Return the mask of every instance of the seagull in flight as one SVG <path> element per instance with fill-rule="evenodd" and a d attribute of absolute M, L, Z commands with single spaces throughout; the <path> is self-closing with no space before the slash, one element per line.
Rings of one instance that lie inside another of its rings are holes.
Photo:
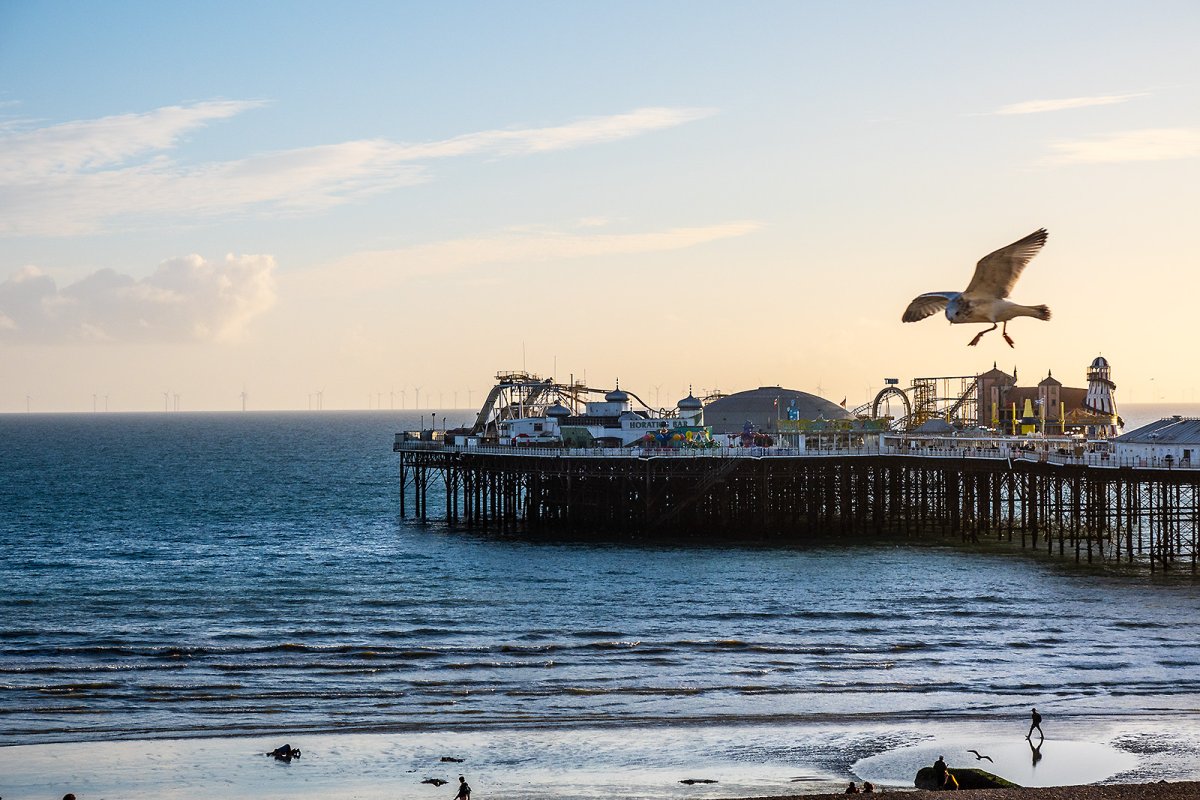
<path fill-rule="evenodd" d="M 986 755 L 981 755 L 977 750 L 969 749 L 966 751 L 972 753 L 976 756 L 977 760 L 987 760 L 994 763 L 992 758 Z"/>
<path fill-rule="evenodd" d="M 1002 336 L 1011 348 L 1015 345 L 1006 331 L 1007 322 L 1019 316 L 1030 316 L 1044 321 L 1050 319 L 1051 313 L 1047 305 L 1027 306 L 1006 300 L 1024 268 L 1041 249 L 1048 237 L 1047 230 L 1043 228 L 986 256 L 977 263 L 973 279 L 963 292 L 930 292 L 919 295 L 909 304 L 902 317 L 903 322 L 916 322 L 942 310 L 951 323 L 992 323 L 992 327 L 980 332 L 968 344 L 975 347 L 983 335 L 1003 324 Z"/>

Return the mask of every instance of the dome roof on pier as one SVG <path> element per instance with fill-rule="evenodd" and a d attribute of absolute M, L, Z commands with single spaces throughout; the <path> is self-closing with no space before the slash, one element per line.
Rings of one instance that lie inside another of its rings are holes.
<path fill-rule="evenodd" d="M 689 395 L 678 402 L 677 407 L 681 410 L 695 410 L 703 408 L 703 402 L 694 396 L 689 388 Z"/>
<path fill-rule="evenodd" d="M 813 394 L 775 386 L 754 389 L 731 394 L 708 403 L 704 409 L 706 425 L 711 425 L 714 433 L 736 433 L 742 431 L 744 423 L 748 420 L 758 429 L 770 432 L 777 430 L 776 420 L 788 418 L 788 410 L 794 402 L 800 419 L 809 420 L 822 419 L 831 420 L 852 418 L 849 412 L 837 404 Z"/>
<path fill-rule="evenodd" d="M 604 398 L 606 402 L 612 403 L 616 402 L 623 403 L 629 401 L 629 394 L 620 389 L 618 381 L 615 389 L 605 394 Z"/>

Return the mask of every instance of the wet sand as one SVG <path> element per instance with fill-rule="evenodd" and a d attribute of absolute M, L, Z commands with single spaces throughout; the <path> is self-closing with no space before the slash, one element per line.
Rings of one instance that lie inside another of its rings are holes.
<path fill-rule="evenodd" d="M 839 797 L 849 780 L 872 782 L 885 793 L 924 797 L 911 784 L 917 769 L 944 754 L 953 770 L 977 766 L 967 749 L 976 748 L 994 758 L 989 770 L 1029 789 L 963 791 L 967 797 L 1015 799 L 1114 800 L 1200 798 L 1200 723 L 1177 714 L 1166 731 L 1162 718 L 1056 720 L 1055 733 L 1074 737 L 1046 740 L 1036 763 L 1031 763 L 1031 745 L 1007 724 L 941 720 L 931 736 L 928 723 L 710 726 L 666 726 L 403 733 L 282 733 L 274 735 L 63 743 L 0 747 L 0 794 L 7 800 L 34 800 L 74 792 L 83 800 L 338 800 L 433 800 L 454 794 L 422 782 L 433 777 L 452 783 L 464 773 L 478 795 L 501 800 L 721 800 L 730 798 Z M 285 742 L 303 750 L 303 757 L 285 765 L 264 755 Z"/>

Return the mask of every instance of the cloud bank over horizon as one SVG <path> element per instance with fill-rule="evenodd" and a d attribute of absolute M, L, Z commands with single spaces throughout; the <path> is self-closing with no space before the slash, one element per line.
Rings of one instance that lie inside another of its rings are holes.
<path fill-rule="evenodd" d="M 35 266 L 27 266 L 0 284 L 0 342 L 34 344 L 98 343 L 146 343 L 230 341 L 238 339 L 250 321 L 275 305 L 275 259 L 268 255 L 229 255 L 220 261 L 208 261 L 196 254 L 162 261 L 151 275 L 140 279 L 109 269 L 100 270 L 74 283 L 59 288 L 54 278 Z"/>
<path fill-rule="evenodd" d="M 1052 164 L 1104 164 L 1174 160 L 1200 157 L 1200 129 L 1178 128 L 1160 128 L 1117 132 L 1081 139 L 1061 141 L 1052 143 L 1053 154 L 1049 159 Z"/>
<path fill-rule="evenodd" d="M 0 129 L 0 236 L 56 237 L 95 234 L 171 218 L 216 218 L 237 213 L 285 214 L 311 212 L 432 179 L 426 161 L 471 156 L 518 157 L 618 141 L 681 125 L 716 113 L 713 109 L 648 107 L 613 115 L 589 117 L 559 125 L 478 131 L 435 141 L 411 143 L 364 139 L 265 152 L 238 159 L 187 165 L 171 156 L 188 133 L 263 105 L 260 101 L 213 101 L 189 106 L 171 106 L 140 114 L 126 114 L 24 130 Z"/>

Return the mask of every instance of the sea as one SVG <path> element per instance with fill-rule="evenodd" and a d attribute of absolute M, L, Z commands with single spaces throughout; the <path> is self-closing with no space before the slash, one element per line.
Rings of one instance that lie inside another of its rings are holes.
<path fill-rule="evenodd" d="M 690 546 L 607 539 L 535 540 L 400 518 L 393 434 L 427 421 L 430 411 L 304 412 L 13 414 L 0 416 L 0 796 L 36 796 L 58 783 L 37 783 L 38 758 L 123 742 L 117 753 L 168 752 L 261 770 L 251 751 L 288 742 L 309 750 L 295 765 L 327 763 L 338 786 L 367 774 L 356 797 L 393 778 L 418 797 L 417 778 L 471 768 L 492 782 L 491 796 L 727 796 L 736 789 L 825 787 L 868 773 L 871 760 L 922 743 L 985 741 L 1011 729 L 1022 737 L 1032 705 L 1075 740 L 1137 757 L 1128 764 L 1102 754 L 1093 781 L 1200 775 L 1195 739 L 1200 713 L 1200 582 L 1193 575 L 1117 574 L 1027 554 L 884 542 Z M 125 782 L 105 796 L 171 796 L 172 772 L 147 788 L 131 776 L 153 773 L 130 762 Z M 1190 406 L 1126 406 L 1127 430 L 1166 414 L 1200 412 Z M 471 411 L 439 410 L 438 425 L 470 422 Z M 271 785 L 248 781 L 253 796 L 271 796 Z M 393 765 L 385 779 L 365 753 Z M 300 782 L 284 794 L 304 797 Z M 336 769 L 331 752 L 350 760 Z"/>

